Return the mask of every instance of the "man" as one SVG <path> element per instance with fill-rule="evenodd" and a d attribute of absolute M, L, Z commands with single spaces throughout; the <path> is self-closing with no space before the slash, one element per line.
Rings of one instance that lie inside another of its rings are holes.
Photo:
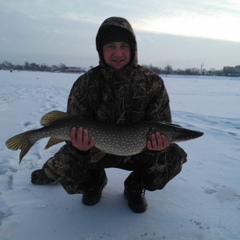
<path fill-rule="evenodd" d="M 78 115 L 83 118 L 104 122 L 124 125 L 149 120 L 172 122 L 169 103 L 169 98 L 162 79 L 157 75 L 137 63 L 137 45 L 135 36 L 131 26 L 126 19 L 118 17 L 112 17 L 105 20 L 100 27 L 96 37 L 96 45 L 100 60 L 99 65 L 78 78 L 71 90 L 68 101 L 67 112 L 73 115 Z M 162 188 L 174 177 L 180 172 L 187 155 L 178 145 L 171 143 L 158 132 L 152 135 L 146 146 L 146 150 L 139 154 L 128 157 L 117 156 L 106 154 L 99 162 L 91 162 L 90 149 L 94 147 L 96 139 L 93 137 L 89 139 L 87 129 L 77 129 L 73 128 L 71 132 L 71 142 L 67 142 L 57 153 L 44 164 L 43 168 L 32 173 L 32 184 L 49 184 L 55 182 L 60 183 L 69 194 L 83 193 L 82 202 L 86 205 L 94 205 L 100 201 L 103 189 L 107 182 L 105 168 L 113 167 L 132 171 L 124 183 L 125 188 L 124 194 L 132 211 L 139 213 L 146 211 L 147 203 L 145 196 L 145 190 L 153 191 Z"/>

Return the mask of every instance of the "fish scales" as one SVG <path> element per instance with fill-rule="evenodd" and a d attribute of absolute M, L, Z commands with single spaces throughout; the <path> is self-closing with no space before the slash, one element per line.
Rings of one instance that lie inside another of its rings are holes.
<path fill-rule="evenodd" d="M 128 127 L 124 129 L 123 127 L 117 127 L 111 128 L 111 125 L 106 131 L 104 128 L 104 134 L 103 132 L 99 132 L 92 134 L 96 139 L 96 147 L 104 151 L 112 154 L 125 156 L 131 154 L 135 154 L 137 153 L 145 147 L 146 143 L 146 137 L 145 137 L 148 130 L 147 127 L 140 129 L 142 131 L 139 131 L 139 128 L 135 129 L 134 127 Z M 91 129 L 88 129 L 89 133 L 91 133 Z M 139 139 L 136 142 L 135 139 Z M 133 150 L 137 148 L 139 150 Z"/>

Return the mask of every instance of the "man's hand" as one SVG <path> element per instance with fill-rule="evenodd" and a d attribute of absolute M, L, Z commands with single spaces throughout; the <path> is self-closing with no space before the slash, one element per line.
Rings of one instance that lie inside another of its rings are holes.
<path fill-rule="evenodd" d="M 87 151 L 92 148 L 95 144 L 96 141 L 94 137 L 91 138 L 91 140 L 89 140 L 88 131 L 81 128 L 79 128 L 77 132 L 76 128 L 72 128 L 71 133 L 71 139 L 73 146 L 81 151 Z"/>
<path fill-rule="evenodd" d="M 158 132 L 155 133 L 157 134 L 153 134 L 152 133 L 151 138 L 152 139 L 147 142 L 147 146 L 148 150 L 153 151 L 161 151 L 167 148 L 170 144 L 166 137 L 163 135 L 162 135 Z"/>

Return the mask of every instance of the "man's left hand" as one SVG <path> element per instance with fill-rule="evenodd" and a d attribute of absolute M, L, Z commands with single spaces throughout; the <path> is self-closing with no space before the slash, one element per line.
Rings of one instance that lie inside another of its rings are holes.
<path fill-rule="evenodd" d="M 170 144 L 167 138 L 163 135 L 162 135 L 158 132 L 155 133 L 157 134 L 152 134 L 151 137 L 151 141 L 150 139 L 147 143 L 147 149 L 151 151 L 161 151 L 167 148 Z"/>

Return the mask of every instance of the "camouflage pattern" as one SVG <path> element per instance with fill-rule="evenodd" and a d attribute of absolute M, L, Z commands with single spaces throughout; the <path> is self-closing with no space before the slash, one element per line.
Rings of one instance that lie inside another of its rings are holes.
<path fill-rule="evenodd" d="M 140 122 L 146 120 L 154 120 L 171 122 L 171 117 L 168 94 L 163 81 L 159 76 L 145 68 L 137 64 L 137 47 L 134 33 L 130 25 L 125 19 L 112 17 L 108 19 L 101 25 L 96 38 L 96 43 L 99 54 L 100 64 L 88 72 L 79 77 L 72 87 L 68 101 L 67 111 L 71 114 L 80 116 L 82 118 L 118 124 L 124 124 Z M 186 158 L 187 154 L 177 144 L 171 144 L 169 148 L 162 152 L 145 151 L 136 155 L 128 157 L 113 156 L 108 154 L 98 162 L 94 163 L 91 162 L 89 152 L 82 152 L 72 146 L 71 142 L 67 142 L 54 156 L 47 161 L 43 168 L 48 177 L 61 184 L 69 194 L 80 193 L 85 193 L 91 191 L 101 191 L 108 180 L 104 169 L 112 167 L 133 171 L 125 181 L 125 187 L 133 190 L 139 188 L 150 190 L 162 189 L 167 183 L 181 171 L 182 164 L 186 162 Z M 132 52 L 133 58 L 129 65 L 119 70 L 115 70 L 104 63 L 102 57 L 100 41 L 103 28 L 114 26 L 124 28 L 131 33 L 132 39 L 131 47 L 135 50 Z"/>

